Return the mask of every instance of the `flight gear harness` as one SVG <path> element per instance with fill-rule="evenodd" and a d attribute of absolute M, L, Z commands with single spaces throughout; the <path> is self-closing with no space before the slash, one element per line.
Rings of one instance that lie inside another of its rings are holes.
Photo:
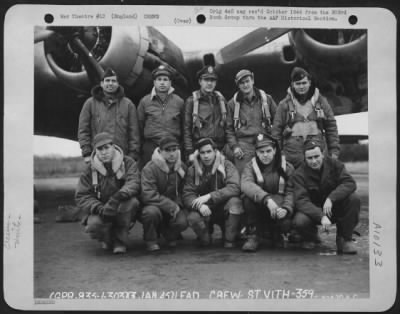
<path fill-rule="evenodd" d="M 264 182 L 264 179 L 261 172 L 259 167 L 257 164 L 256 158 L 254 156 L 252 159 L 252 165 L 254 172 L 256 176 L 257 184 L 260 186 L 262 186 Z M 285 181 L 283 177 L 281 175 L 279 178 L 279 184 L 278 193 L 280 194 L 284 194 L 285 185 Z M 286 159 L 284 158 L 282 158 L 281 166 L 284 171 L 286 172 Z"/>
<path fill-rule="evenodd" d="M 93 189 L 97 199 L 100 200 L 101 198 L 101 192 L 99 188 L 98 177 L 98 172 L 93 165 L 92 167 L 91 165 L 92 181 Z M 122 163 L 122 167 L 125 168 L 125 164 L 123 160 Z"/>
<path fill-rule="evenodd" d="M 319 100 L 319 90 L 315 88 L 315 94 L 311 97 L 310 101 L 313 108 L 316 113 L 316 118 L 318 129 L 322 132 L 320 133 L 324 134 L 323 121 L 326 117 Z M 296 115 L 295 100 L 291 92 L 289 92 L 290 97 L 291 99 L 287 102 L 288 104 L 288 112 L 286 124 L 286 128 L 290 128 L 291 129 L 296 122 L 295 117 Z"/>
<path fill-rule="evenodd" d="M 259 90 L 261 96 L 263 117 L 262 126 L 265 130 L 265 128 L 270 128 L 271 126 L 271 120 L 270 105 L 268 101 L 268 98 L 266 94 L 263 90 Z M 237 131 L 240 127 L 241 129 L 241 123 L 239 117 L 240 108 L 240 104 L 237 100 L 237 97 L 239 92 L 236 92 L 233 98 L 234 104 L 235 105 L 234 110 L 233 122 L 235 131 Z"/>
<path fill-rule="evenodd" d="M 193 94 L 193 114 L 192 112 L 193 120 L 193 129 L 196 127 L 200 129 L 202 128 L 202 124 L 199 118 L 198 111 L 199 113 L 199 107 L 200 91 L 194 91 Z M 218 99 L 220 107 L 222 118 L 220 122 L 220 126 L 223 127 L 225 123 L 227 115 L 226 104 L 225 106 L 224 98 L 222 95 L 219 91 L 214 91 Z"/>

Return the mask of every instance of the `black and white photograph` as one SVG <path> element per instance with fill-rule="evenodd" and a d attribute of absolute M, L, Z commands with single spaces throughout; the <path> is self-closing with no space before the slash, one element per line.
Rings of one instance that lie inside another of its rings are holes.
<path fill-rule="evenodd" d="M 12 163 L 23 173 L 17 178 L 28 177 L 31 212 L 10 213 L 5 206 L 5 251 L 10 259 L 27 236 L 31 260 L 30 308 L 107 309 L 199 310 L 196 305 L 206 301 L 215 310 L 265 310 L 262 304 L 271 304 L 274 310 L 296 309 L 293 301 L 304 302 L 304 309 L 324 309 L 327 304 L 344 310 L 349 303 L 364 308 L 376 295 L 379 270 L 393 266 L 394 253 L 387 252 L 396 235 L 387 236 L 395 222 L 390 219 L 394 203 L 377 196 L 385 184 L 384 176 L 376 165 L 394 138 L 391 129 L 382 141 L 371 136 L 378 120 L 370 114 L 395 115 L 395 93 L 383 95 L 393 81 L 375 83 L 381 74 L 376 66 L 383 60 L 370 51 L 370 43 L 378 41 L 379 30 L 364 22 L 370 12 L 360 12 L 359 18 L 347 9 L 205 7 L 199 9 L 176 7 L 172 23 L 151 23 L 161 17 L 163 10 L 100 10 L 95 14 L 90 10 L 50 10 L 41 22 L 30 22 L 23 29 L 31 29 L 30 83 L 28 97 L 32 106 L 21 121 L 17 116 L 23 109 L 11 109 L 5 105 L 5 114 L 14 124 L 5 129 L 5 144 L 18 151 L 18 145 L 7 139 L 18 125 L 31 143 L 24 159 L 32 172 L 25 173 L 24 164 Z M 371 206 L 372 202 L 386 207 L 385 218 L 376 213 L 382 209 Z M 378 97 L 390 104 L 384 111 L 376 101 Z M 17 180 L 8 181 L 4 183 L 13 191 Z M 383 167 L 388 170 L 395 159 L 389 158 Z M 396 191 L 389 186 L 383 195 Z M 388 173 L 388 186 L 395 181 Z M 375 12 L 384 21 L 385 12 Z M 14 88 L 10 94 L 17 98 L 18 93 Z"/>

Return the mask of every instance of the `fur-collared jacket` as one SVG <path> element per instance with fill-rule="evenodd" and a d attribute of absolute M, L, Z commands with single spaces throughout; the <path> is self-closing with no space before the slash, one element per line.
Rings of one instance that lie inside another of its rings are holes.
<path fill-rule="evenodd" d="M 79 117 L 78 136 L 78 140 L 84 157 L 90 156 L 93 150 L 93 140 L 96 134 L 103 132 L 107 132 L 113 135 L 115 144 L 122 148 L 124 154 L 137 160 L 140 153 L 140 137 L 136 107 L 125 95 L 123 87 L 119 86 L 114 98 L 110 99 L 106 97 L 101 86 L 96 86 L 91 90 L 92 96 L 84 104 Z"/>
<path fill-rule="evenodd" d="M 330 198 L 333 204 L 344 200 L 354 193 L 357 187 L 354 179 L 347 171 L 344 165 L 340 161 L 327 156 L 324 159 L 322 167 L 322 172 L 313 170 L 304 163 L 304 164 L 297 168 L 293 176 L 294 189 L 295 193 L 295 204 L 296 210 L 304 213 L 317 223 L 319 223 L 324 215 L 322 208 L 326 198 Z"/>
<path fill-rule="evenodd" d="M 151 140 L 157 143 L 167 134 L 171 135 L 179 141 L 183 139 L 184 104 L 183 99 L 174 93 L 174 89 L 171 87 L 168 92 L 167 98 L 163 102 L 156 93 L 154 87 L 151 93 L 143 97 L 140 101 L 137 109 L 140 132 L 143 140 Z"/>
<path fill-rule="evenodd" d="M 263 127 L 264 117 L 262 106 L 263 104 L 260 90 L 254 87 L 254 95 L 251 101 L 244 98 L 242 92 L 238 92 L 236 101 L 240 103 L 239 118 L 241 127 L 236 130 L 234 126 L 234 122 L 235 100 L 233 96 L 229 101 L 227 107 L 228 111 L 226 133 L 226 138 L 229 145 L 232 150 L 239 146 L 238 142 L 239 140 L 252 141 L 258 134 L 267 132 L 267 130 Z M 270 95 L 266 94 L 268 104 L 271 117 L 271 124 L 274 119 L 277 107 L 276 103 Z"/>
<path fill-rule="evenodd" d="M 290 114 L 291 108 L 296 108 L 295 104 L 297 101 L 289 87 L 287 92 L 287 96 L 279 103 L 272 127 L 272 136 L 278 140 L 280 147 L 286 150 L 287 145 L 286 141 L 290 138 L 292 125 L 289 125 L 289 120 L 293 124 L 299 121 L 304 121 L 305 117 L 304 117 L 295 111 L 294 114 L 293 119 L 290 119 Z M 309 100 L 314 108 L 318 102 L 323 112 L 324 117 L 320 120 L 323 122 L 319 125 L 323 128 L 319 131 L 324 133 L 329 155 L 334 154 L 338 155 L 340 150 L 339 139 L 337 125 L 332 109 L 327 100 L 327 99 L 320 94 L 318 88 L 315 88 L 314 93 Z M 315 110 L 311 110 L 313 111 L 308 115 L 307 120 L 312 121 L 318 120 L 317 114 Z M 322 134 L 317 136 L 317 138 L 322 139 Z"/>
<path fill-rule="evenodd" d="M 256 161 L 256 156 L 251 161 L 247 163 L 241 176 L 241 189 L 244 194 L 256 204 L 262 204 L 264 198 L 268 196 L 272 198 L 277 204 L 279 206 L 286 209 L 291 216 L 293 213 L 294 202 L 293 185 L 291 178 L 294 172 L 293 166 L 285 161 L 284 171 L 285 171 L 287 177 L 286 179 L 279 175 L 277 171 L 273 169 L 271 165 L 265 166 L 262 172 Z"/>
<path fill-rule="evenodd" d="M 192 202 L 200 196 L 210 193 L 211 198 L 208 205 L 219 205 L 224 203 L 233 197 L 240 197 L 240 181 L 239 174 L 235 166 L 229 161 L 217 150 L 215 161 L 210 169 L 205 168 L 200 159 L 198 151 L 196 151 L 193 165 L 188 170 L 183 191 L 183 201 L 186 208 L 194 210 L 192 207 Z"/>
<path fill-rule="evenodd" d="M 87 214 L 92 213 L 107 202 L 112 198 L 120 203 L 133 197 L 138 197 L 140 193 L 140 174 L 135 161 L 131 158 L 124 155 L 122 149 L 115 145 L 115 154 L 111 164 L 111 170 L 108 171 L 104 165 L 98 158 L 95 150 L 91 156 L 91 162 L 87 167 L 81 176 L 75 194 L 75 199 L 77 206 L 83 210 Z M 96 179 L 98 182 L 96 187 Z"/>
<path fill-rule="evenodd" d="M 183 182 L 186 172 L 186 166 L 181 161 L 180 154 L 172 170 L 169 168 L 165 160 L 160 153 L 160 149 L 156 147 L 151 159 L 142 170 L 141 178 L 141 184 L 142 188 L 141 195 L 142 202 L 146 205 L 154 205 L 167 214 L 172 214 L 176 207 L 176 205 L 182 206 L 181 196 L 182 192 Z"/>

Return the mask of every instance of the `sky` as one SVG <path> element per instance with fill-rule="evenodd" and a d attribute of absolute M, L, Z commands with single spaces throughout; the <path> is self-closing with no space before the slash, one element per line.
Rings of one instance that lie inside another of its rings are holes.
<path fill-rule="evenodd" d="M 69 157 L 81 156 L 81 151 L 78 142 L 54 137 L 38 136 L 34 136 L 34 155 L 39 156 L 58 155 L 62 156 Z"/>
<path fill-rule="evenodd" d="M 242 27 L 232 28 L 224 27 L 212 28 L 204 26 L 195 26 L 191 27 L 158 27 L 158 30 L 162 32 L 165 36 L 171 40 L 184 51 L 193 51 L 205 49 L 212 50 L 220 48 L 243 35 L 253 30 L 255 28 L 240 28 Z M 80 156 L 81 154 L 78 142 L 52 137 L 38 136 L 34 136 L 34 155 L 40 156 L 49 155 L 74 156 Z M 192 39 L 196 37 L 196 41 Z"/>

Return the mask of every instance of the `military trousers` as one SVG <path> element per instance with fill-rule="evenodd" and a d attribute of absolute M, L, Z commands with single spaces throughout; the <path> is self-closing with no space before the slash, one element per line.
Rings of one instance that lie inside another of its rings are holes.
<path fill-rule="evenodd" d="M 243 202 L 245 210 L 245 217 L 246 225 L 247 229 L 259 236 L 272 239 L 280 234 L 289 232 L 291 228 L 291 218 L 289 212 L 283 219 L 272 219 L 269 209 L 265 206 L 254 202 L 248 197 L 244 197 Z"/>
<path fill-rule="evenodd" d="M 140 216 L 139 221 L 143 224 L 144 240 L 147 241 L 158 241 L 158 235 L 160 234 L 164 237 L 166 241 L 173 241 L 177 240 L 181 232 L 185 230 L 188 226 L 187 218 L 186 217 L 187 215 L 185 210 L 181 209 L 176 216 L 175 219 L 170 215 L 164 212 L 156 206 L 152 205 L 146 205 L 143 209 Z"/>
<path fill-rule="evenodd" d="M 346 242 L 351 240 L 354 229 L 358 223 L 360 210 L 360 199 L 356 193 L 353 193 L 347 198 L 341 201 L 333 202 L 331 223 L 336 223 L 337 231 L 337 236 L 343 237 Z M 303 213 L 298 211 L 294 216 L 292 223 L 294 227 L 303 238 L 305 240 L 313 240 L 317 231 L 317 224 L 309 217 Z"/>
<path fill-rule="evenodd" d="M 205 232 L 211 234 L 215 224 L 219 226 L 226 241 L 234 242 L 239 235 L 240 221 L 240 214 L 243 209 L 242 200 L 238 197 L 233 197 L 224 203 L 214 206 L 210 206 L 211 212 L 212 212 L 210 216 L 203 216 L 197 211 L 191 211 L 188 215 L 188 221 L 189 225 L 193 230 L 200 238 Z"/>
<path fill-rule="evenodd" d="M 85 232 L 89 233 L 90 237 L 106 243 L 110 245 L 119 244 L 127 245 L 129 228 L 131 224 L 135 219 L 139 210 L 139 201 L 135 196 L 129 199 L 120 203 L 115 216 L 97 215 L 89 215 L 86 224 Z"/>

